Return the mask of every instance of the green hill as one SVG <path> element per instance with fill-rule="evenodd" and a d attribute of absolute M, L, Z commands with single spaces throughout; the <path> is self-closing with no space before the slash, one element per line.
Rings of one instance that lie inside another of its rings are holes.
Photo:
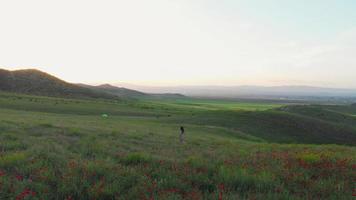
<path fill-rule="evenodd" d="M 167 121 L 178 121 L 182 123 L 210 126 L 222 127 L 231 129 L 251 135 L 269 142 L 286 143 L 324 144 L 339 144 L 356 145 L 356 118 L 351 115 L 328 110 L 328 106 L 321 106 L 317 107 L 313 106 L 289 106 L 276 109 L 260 111 L 238 111 L 222 110 L 198 112 L 189 117 L 186 116 L 178 119 L 170 119 Z"/>
<path fill-rule="evenodd" d="M 136 109 L 147 109 L 151 112 L 155 111 L 156 115 L 162 115 L 173 116 L 164 120 L 167 122 L 182 123 L 221 127 L 233 130 L 238 134 L 245 134 L 268 142 L 289 143 L 324 144 L 339 144 L 356 145 L 356 105 L 292 105 L 259 111 L 236 110 L 234 106 L 217 107 L 216 102 L 203 102 L 198 103 L 188 99 L 181 101 L 177 100 L 185 96 L 177 94 L 159 94 L 153 95 L 114 86 L 107 84 L 96 86 L 71 84 L 57 78 L 41 71 L 32 69 L 28 70 L 20 70 L 14 71 L 0 70 L 0 91 L 15 93 L 45 96 L 72 98 L 80 98 L 127 99 L 133 98 L 143 100 L 152 99 L 152 103 L 144 103 Z M 193 114 L 187 115 L 188 108 Z M 157 113 L 157 109 L 161 110 L 164 113 Z M 12 107 L 8 101 L 6 107 Z M 45 105 L 43 104 L 39 106 L 42 109 Z M 22 104 L 21 108 L 26 105 Z M 133 112 L 129 109 L 129 113 Z M 110 113 L 109 109 L 106 113 Z"/>
<path fill-rule="evenodd" d="M 134 90 L 128 89 L 126 88 L 113 86 L 109 84 L 105 84 L 96 86 L 87 85 L 83 84 L 79 84 L 80 86 L 94 90 L 99 92 L 103 92 L 120 97 L 129 98 L 139 98 L 148 97 L 149 95 L 145 93 Z"/>
<path fill-rule="evenodd" d="M 178 98 L 176 97 L 182 98 L 185 96 L 178 94 L 149 94 L 121 87 L 118 87 L 107 84 L 97 86 L 93 86 L 84 84 L 74 84 L 66 82 L 58 78 L 44 72 L 34 69 L 30 69 L 10 71 L 8 70 L 0 69 L 0 91 L 23 94 L 45 96 L 72 98 L 86 98 L 119 99 L 141 99 L 139 98 L 151 99 Z"/>
<path fill-rule="evenodd" d="M 34 69 L 21 70 L 11 71 L 0 69 L 0 89 L 1 91 L 17 93 L 36 95 L 51 96 L 59 97 L 82 98 L 100 98 L 113 99 L 117 96 L 101 92 L 95 91 L 90 89 L 66 82 L 51 75 L 41 71 Z"/>
<path fill-rule="evenodd" d="M 213 127 L 229 130 L 229 137 L 244 138 L 250 140 L 277 143 L 323 144 L 337 144 L 356 145 L 356 117 L 341 110 L 350 110 L 349 106 L 345 105 L 333 106 L 324 105 L 320 106 L 309 105 L 305 106 L 287 106 L 273 109 L 269 108 L 277 105 L 264 106 L 262 110 L 260 103 L 251 103 L 247 107 L 245 103 L 237 103 L 233 106 L 221 106 L 217 107 L 217 102 L 202 102 L 200 107 L 197 100 L 191 100 L 194 104 L 188 104 L 189 99 L 185 99 L 183 105 L 180 101 L 167 99 L 149 100 L 141 99 L 137 101 L 126 101 L 119 104 L 111 102 L 103 103 L 88 101 L 77 101 L 55 98 L 37 97 L 20 95 L 16 96 L 9 94 L 4 94 L 0 96 L 0 107 L 5 108 L 10 108 L 16 110 L 22 110 L 51 113 L 57 113 L 83 115 L 95 115 L 99 116 L 103 113 L 109 114 L 109 116 L 120 116 L 124 115 L 131 116 L 151 117 L 159 119 L 160 124 L 184 124 L 195 125 L 208 128 Z M 251 109 L 255 106 L 255 110 Z"/>
<path fill-rule="evenodd" d="M 87 85 L 83 84 L 78 84 L 84 87 L 92 89 L 96 91 L 104 92 L 109 94 L 124 98 L 145 99 L 152 99 L 156 100 L 163 99 L 183 99 L 187 97 L 183 95 L 176 93 L 160 93 L 156 94 L 148 93 L 144 93 L 139 91 L 126 88 L 122 87 L 119 87 L 108 84 L 104 84 L 96 86 Z"/>
<path fill-rule="evenodd" d="M 356 119 L 352 114 L 353 111 L 356 111 L 356 109 L 351 106 L 345 105 L 296 105 L 292 106 L 289 106 L 280 108 L 280 110 L 287 111 L 285 112 L 293 113 L 307 117 L 317 119 L 331 123 L 346 126 L 350 126 L 356 128 Z"/>

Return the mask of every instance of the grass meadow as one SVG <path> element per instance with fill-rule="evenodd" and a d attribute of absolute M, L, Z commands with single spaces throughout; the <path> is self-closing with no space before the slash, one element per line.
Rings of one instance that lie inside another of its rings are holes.
<path fill-rule="evenodd" d="M 355 194 L 355 168 L 356 150 L 353 141 L 330 142 L 333 138 L 328 135 L 318 145 L 316 131 L 310 131 L 311 136 L 300 139 L 297 131 L 309 130 L 307 126 L 300 127 L 296 120 L 300 119 L 302 125 L 307 123 L 301 119 L 301 113 L 281 115 L 285 112 L 275 110 L 285 105 L 280 103 L 246 102 L 190 99 L 105 101 L 99 100 L 82 100 L 27 96 L 1 93 L 0 98 L 0 199 L 29 200 L 51 199 L 55 200 L 144 199 L 148 200 L 159 199 L 198 199 L 224 200 L 247 199 L 352 199 Z M 345 132 L 354 130 L 351 119 L 342 119 L 350 125 L 343 126 L 326 120 L 314 120 L 310 126 L 324 124 L 327 130 L 341 130 Z M 279 123 L 271 119 L 277 116 L 282 120 L 288 118 L 295 130 L 279 128 Z M 186 130 L 185 143 L 179 144 L 179 126 L 184 126 Z M 356 114 L 346 109 L 350 118 Z M 352 140 L 354 136 L 346 135 Z M 105 113 L 109 117 L 101 117 Z M 338 107 L 338 113 L 343 109 Z"/>

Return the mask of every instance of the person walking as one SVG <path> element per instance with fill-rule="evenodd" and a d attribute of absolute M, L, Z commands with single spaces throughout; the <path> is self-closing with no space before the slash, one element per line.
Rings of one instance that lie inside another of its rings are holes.
<path fill-rule="evenodd" d="M 180 129 L 181 133 L 180 134 L 179 140 L 180 138 L 180 143 L 183 144 L 184 142 L 184 136 L 185 130 L 183 126 L 181 126 Z"/>

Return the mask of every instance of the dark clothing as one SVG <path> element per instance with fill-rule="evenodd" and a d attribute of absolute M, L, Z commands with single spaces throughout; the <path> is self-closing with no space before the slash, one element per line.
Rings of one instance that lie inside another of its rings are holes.
<path fill-rule="evenodd" d="M 186 132 L 185 131 L 183 126 L 180 127 L 181 133 L 182 133 Z"/>
<path fill-rule="evenodd" d="M 184 143 L 184 133 L 185 131 L 183 126 L 180 127 L 181 132 L 179 137 L 180 141 L 180 143 Z"/>

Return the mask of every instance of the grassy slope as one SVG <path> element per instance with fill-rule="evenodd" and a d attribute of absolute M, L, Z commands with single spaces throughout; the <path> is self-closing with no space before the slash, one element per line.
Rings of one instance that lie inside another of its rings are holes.
<path fill-rule="evenodd" d="M 41 71 L 33 69 L 23 70 L 19 70 L 11 71 L 0 69 L 0 91 L 12 92 L 22 94 L 41 95 L 46 96 L 50 96 L 72 98 L 94 98 L 113 99 L 117 99 L 117 96 L 107 93 L 101 91 L 97 91 L 66 82 L 51 75 Z"/>
<path fill-rule="evenodd" d="M 335 105 L 331 106 L 327 106 L 328 109 L 338 112 L 346 113 L 352 115 L 356 115 L 356 104 L 351 105 L 353 106 L 339 106 Z"/>
<path fill-rule="evenodd" d="M 180 98 L 184 98 L 184 96 L 179 94 L 148 94 L 138 91 L 120 87 L 118 87 L 107 84 L 97 86 L 93 86 L 84 84 L 75 84 L 69 83 L 47 73 L 34 69 L 16 70 L 12 71 L 6 70 L 0 68 L 0 91 L 22 94 L 68 98 L 79 98 L 110 99 L 112 100 L 123 99 L 127 100 L 132 99 L 139 99 L 143 98 L 148 99 L 153 99 Z"/>
<path fill-rule="evenodd" d="M 265 110 L 275 108 L 277 108 L 285 104 L 280 103 L 276 103 L 272 102 L 267 103 L 262 101 L 263 102 L 252 102 L 247 100 L 243 101 L 241 100 L 237 102 L 233 100 L 221 100 L 199 99 L 192 99 L 187 98 L 183 99 L 174 99 L 170 101 L 169 100 L 165 101 L 165 105 L 169 105 L 170 107 L 175 106 L 176 106 L 187 109 L 188 108 L 197 108 L 201 110 L 232 110 L 236 111 L 241 110 L 248 110 L 252 111 L 261 110 Z M 158 102 L 152 102 L 156 104 Z"/>
<path fill-rule="evenodd" d="M 356 123 L 355 119 L 352 115 L 352 113 L 356 113 L 356 109 L 352 106 L 345 105 L 341 106 L 328 106 L 312 105 L 304 106 L 299 105 L 295 106 L 292 106 L 284 107 L 280 109 L 285 111 L 302 115 L 315 118 L 329 122 L 337 124 L 340 124 L 353 127 L 356 127 Z"/>
<path fill-rule="evenodd" d="M 329 106 L 291 106 L 281 107 L 283 104 L 241 102 L 202 100 L 180 100 L 167 102 L 164 105 L 180 108 L 188 108 L 193 112 L 188 115 L 180 115 L 166 120 L 169 122 L 181 122 L 209 126 L 225 127 L 252 135 L 270 142 L 289 143 L 329 144 L 341 144 L 356 145 L 356 118 L 346 113 L 331 111 Z M 340 109 L 347 106 L 339 106 L 336 108 Z"/>
<path fill-rule="evenodd" d="M 179 123 L 192 124 L 203 126 L 212 126 L 230 129 L 234 133 L 248 135 L 270 142 L 289 143 L 332 144 L 341 144 L 356 145 L 356 119 L 350 114 L 333 111 L 327 106 L 290 106 L 273 109 L 282 106 L 281 104 L 275 104 L 243 102 L 235 103 L 228 101 L 191 100 L 183 99 L 178 100 L 150 101 L 139 101 L 113 102 L 74 100 L 53 98 L 26 96 L 17 96 L 2 94 L 0 100 L 0 107 L 22 110 L 84 115 L 101 114 L 132 116 L 149 116 L 159 118 L 162 122 L 175 124 Z"/>
<path fill-rule="evenodd" d="M 298 115 L 292 113 L 269 110 L 267 111 L 258 111 L 253 112 L 249 111 L 233 112 L 229 111 L 209 112 L 200 113 L 190 117 L 182 117 L 180 121 L 191 124 L 208 125 L 227 127 L 244 132 L 271 142 L 292 143 L 328 144 L 343 144 L 356 145 L 356 129 L 352 127 L 334 123 L 302 115 Z"/>
<path fill-rule="evenodd" d="M 269 144 L 255 137 L 242 132 L 221 124 L 223 119 L 227 122 L 234 119 L 225 114 L 232 111 L 211 111 L 209 105 L 186 107 L 178 102 L 125 102 L 115 103 L 22 96 L 4 96 L 0 97 L 0 199 L 14 198 L 23 194 L 26 198 L 53 199 L 216 199 L 235 199 L 239 198 L 254 199 L 325 199 L 329 198 L 340 199 L 351 199 L 355 176 L 352 169 L 355 159 L 356 152 L 354 147 L 327 145 Z M 206 112 L 215 114 L 216 126 L 182 121 L 183 117 L 194 117 Z M 182 123 L 187 128 L 186 145 L 177 144 L 178 128 Z M 254 113 L 250 104 L 249 111 L 241 111 L 242 115 L 281 112 L 264 110 Z M 101 113 L 109 113 L 109 118 L 102 118 Z M 255 125 L 247 119 L 243 122 L 250 126 Z M 241 110 L 246 106 L 242 103 Z"/>
<path fill-rule="evenodd" d="M 108 84 L 98 85 L 100 86 L 94 86 L 82 84 L 79 84 L 79 86 L 83 86 L 83 87 L 91 89 L 98 92 L 103 92 L 116 96 L 123 98 L 140 98 L 149 97 L 149 95 L 138 91 L 120 87 L 113 86 Z"/>

